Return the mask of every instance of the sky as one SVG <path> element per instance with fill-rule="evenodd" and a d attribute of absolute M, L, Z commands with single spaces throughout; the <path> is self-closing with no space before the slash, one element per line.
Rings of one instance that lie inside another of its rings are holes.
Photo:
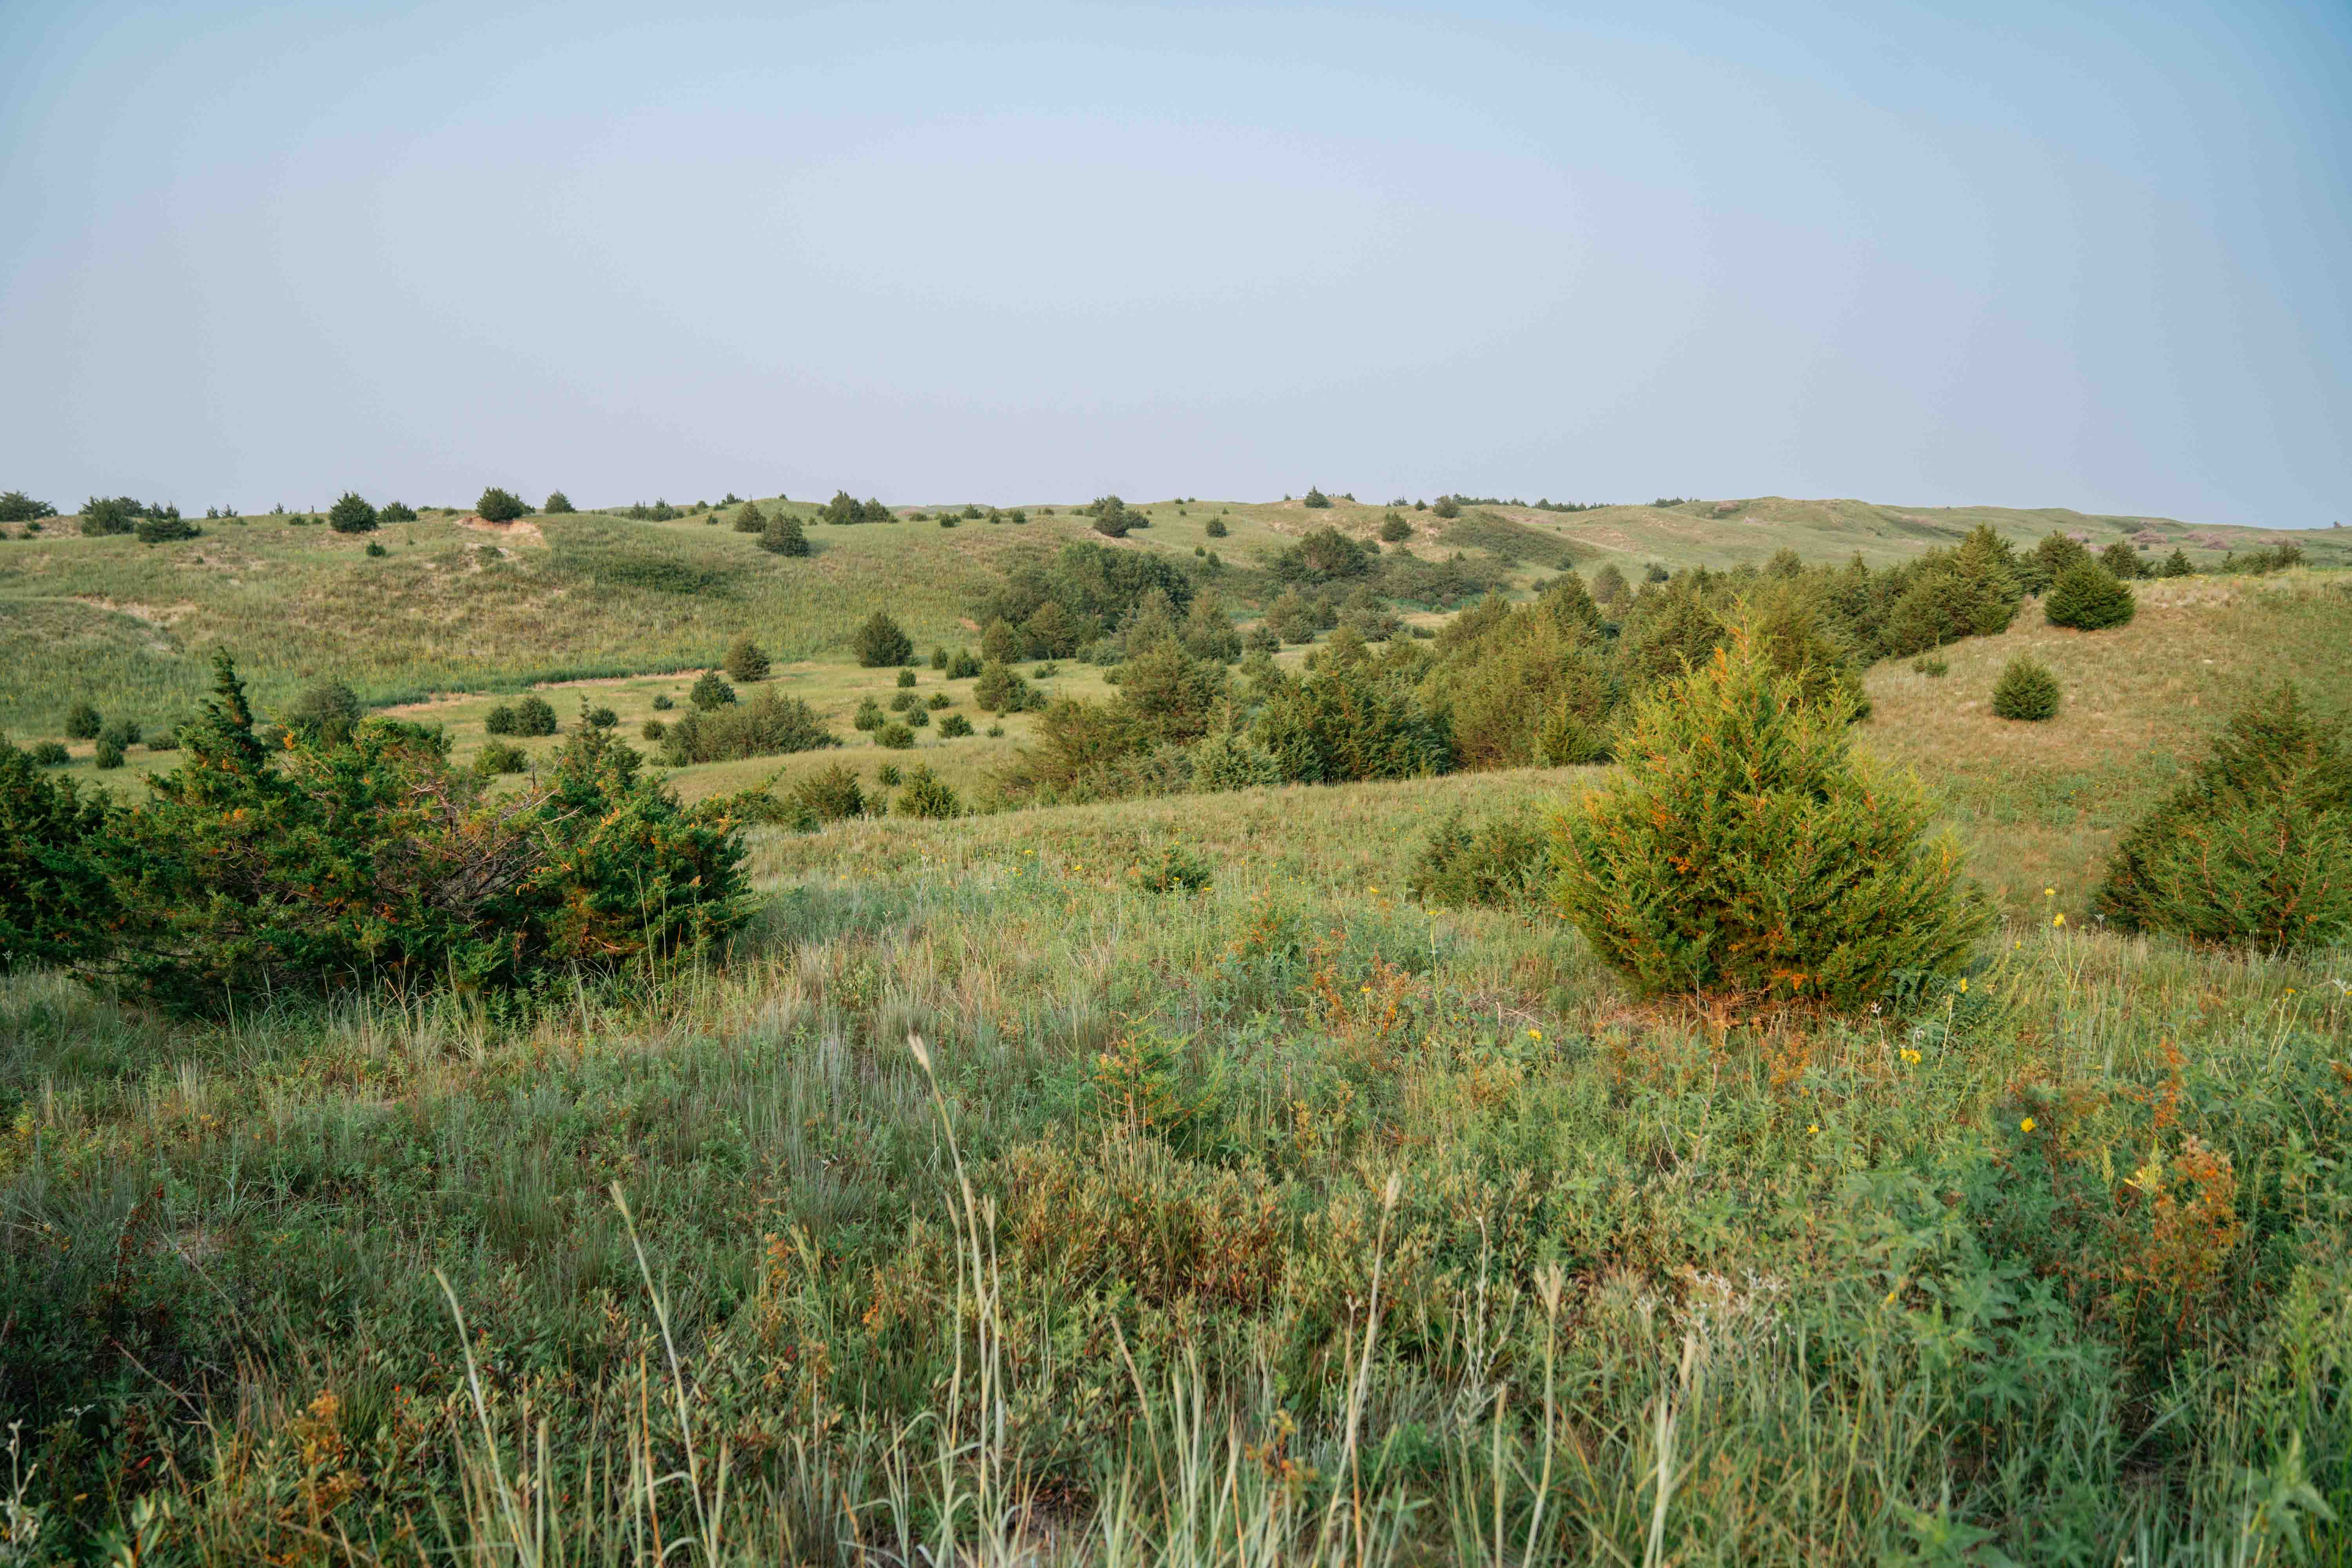
<path fill-rule="evenodd" d="M 991 5 L 236 4 L 13 0 L 0 6 L 0 58 L 15 60 L 0 138 L 0 479 L 69 511 L 92 492 L 246 510 L 327 505 L 338 493 L 462 505 L 488 484 L 595 505 L 847 490 L 905 504 L 1349 492 L 1368 500 L 1446 492 L 1582 500 L 1848 495 L 1890 503 L 2049 506 L 2293 528 L 2352 520 L 2352 6 L 2335 1 L 1709 5 Z"/>

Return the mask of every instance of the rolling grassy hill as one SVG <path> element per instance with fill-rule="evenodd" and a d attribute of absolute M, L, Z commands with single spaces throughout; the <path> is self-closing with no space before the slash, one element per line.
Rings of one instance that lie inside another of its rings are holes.
<path fill-rule="evenodd" d="M 923 646 L 971 640 L 971 606 L 1007 563 L 1093 534 L 1085 518 L 1033 506 L 1027 525 L 930 521 L 807 528 L 815 553 L 803 560 L 769 556 L 712 512 L 657 522 L 593 513 L 536 518 L 508 531 L 470 526 L 457 513 L 430 514 L 372 535 L 386 553 L 368 556 L 366 540 L 277 516 L 208 522 L 202 539 L 150 546 L 123 536 L 80 538 L 72 520 L 48 522 L 37 537 L 12 526 L 0 548 L 0 730 L 21 741 L 55 736 L 68 705 L 80 699 L 149 725 L 184 714 L 207 686 L 209 651 L 224 645 L 236 653 L 266 709 L 320 677 L 344 679 L 372 703 L 420 700 L 434 693 L 509 690 L 538 681 L 656 674 L 706 666 L 738 631 L 752 632 L 780 661 L 839 662 L 852 628 L 874 608 L 887 607 Z M 1473 506 L 1451 521 L 1407 510 L 1417 533 L 1403 548 L 1422 556 L 1467 555 L 1505 563 L 1517 586 L 1535 587 L 1562 567 L 1759 563 L 1784 546 L 1811 560 L 1895 561 L 1951 542 L 1982 521 L 2021 543 L 2064 527 L 2097 544 L 2142 538 L 2159 554 L 2178 542 L 2206 563 L 2273 535 L 2159 520 L 1989 509 L 1908 509 L 1767 499 L 1560 513 L 1509 505 Z M 1299 535 L 1328 523 L 1370 538 L 1386 509 L 1338 500 L 1333 506 L 1167 500 L 1139 507 L 1150 521 L 1125 545 L 1200 563 L 1213 550 L 1225 564 L 1221 591 L 1245 611 L 1273 588 L 1256 564 Z M 2297 534 L 2318 563 L 2352 564 L 2343 532 Z"/>
<path fill-rule="evenodd" d="M 0 978 L 0 1197 L 10 1212 L 0 1296 L 34 1500 L 58 1530 L 109 1528 L 150 1485 L 176 1500 L 160 1531 L 192 1562 L 465 1559 L 652 1562 L 646 1541 L 693 1537 L 697 1563 L 948 1561 L 982 1564 L 1855 1563 L 1895 1561 L 2284 1562 L 2340 1559 L 2352 1502 L 2343 1041 L 2352 1025 L 2340 952 L 2279 961 L 2116 937 L 2085 920 L 2090 877 L 2114 836 L 2246 689 L 2292 674 L 2333 714 L 2352 708 L 2342 574 L 2148 584 L 2130 627 L 2084 636 L 2041 621 L 1949 648 L 1942 679 L 1882 666 L 1860 745 L 1925 773 L 2014 919 L 1901 1016 L 1759 1017 L 1633 997 L 1548 913 L 1424 909 L 1403 891 L 1420 838 L 1444 815 L 1558 806 L 1606 770 L 1527 771 L 753 833 L 761 915 L 723 966 L 650 982 L 570 983 L 525 1017 L 456 997 L 401 997 L 183 1026 L 40 973 Z M 2053 723 L 2002 726 L 1983 710 L 1993 673 L 2021 648 L 2052 663 L 2068 693 Z M 1205 890 L 1156 893 L 1133 870 L 1173 851 L 1206 868 Z"/>

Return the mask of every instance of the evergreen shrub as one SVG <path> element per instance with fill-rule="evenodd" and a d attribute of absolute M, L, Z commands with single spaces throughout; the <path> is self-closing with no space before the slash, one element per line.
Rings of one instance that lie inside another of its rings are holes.
<path fill-rule="evenodd" d="M 964 815 L 965 807 L 954 790 L 936 776 L 927 765 L 919 764 L 907 775 L 905 790 L 891 803 L 892 815 L 921 818 L 952 818 Z"/>
<path fill-rule="evenodd" d="M 731 684 L 717 670 L 706 670 L 696 681 L 689 692 L 689 702 L 694 710 L 707 712 L 737 702 L 737 694 Z"/>
<path fill-rule="evenodd" d="M 2044 601 L 2045 614 L 2051 624 L 2088 631 L 2112 628 L 2130 622 L 2137 609 L 2133 591 L 2099 565 L 2086 562 L 2065 569 L 2054 581 Z"/>
<path fill-rule="evenodd" d="M 1602 957 L 1645 994 L 1719 993 L 1849 1008 L 1883 996 L 1900 972 L 1955 973 L 1990 919 L 1986 901 L 1967 878 L 1954 840 L 1926 837 L 1930 808 L 1916 780 L 1886 773 L 1852 752 L 1843 711 L 1804 700 L 1798 682 L 1777 672 L 1745 625 L 1704 666 L 1638 700 L 1619 744 L 1620 782 L 1577 802 L 1555 825 L 1553 903 Z"/>
<path fill-rule="evenodd" d="M 524 696 L 514 706 L 514 733 L 523 736 L 545 736 L 558 732 L 558 721 L 553 707 L 543 698 L 534 693 Z"/>
<path fill-rule="evenodd" d="M 771 668 L 770 658 L 748 634 L 739 634 L 730 643 L 724 656 L 723 666 L 728 675 L 740 683 L 755 683 L 768 678 Z"/>
<path fill-rule="evenodd" d="M 2039 722 L 2054 717 L 2060 705 L 2061 690 L 2055 676 L 2043 665 L 2029 657 L 2020 656 L 2011 659 L 1992 689 L 1991 707 L 1996 716 L 2007 720 Z"/>
<path fill-rule="evenodd" d="M 1546 832 L 1530 813 L 1517 813 L 1471 826 L 1457 811 L 1432 831 L 1421 848 L 1406 881 L 1410 894 L 1430 907 L 1520 909 L 1541 898 L 1549 879 L 1549 860 Z"/>
<path fill-rule="evenodd" d="M 974 733 L 973 727 L 969 718 L 961 713 L 950 713 L 940 721 L 939 732 L 941 739 L 953 739 L 968 737 Z"/>

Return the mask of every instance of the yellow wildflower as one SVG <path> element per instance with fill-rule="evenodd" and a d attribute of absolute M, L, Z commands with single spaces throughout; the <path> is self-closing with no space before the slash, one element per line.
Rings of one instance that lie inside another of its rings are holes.
<path fill-rule="evenodd" d="M 2053 917 L 2053 927 L 2063 927 L 2065 923 L 2065 917 L 2062 911 Z"/>
<path fill-rule="evenodd" d="M 2020 1127 L 2021 1131 L 2030 1133 L 2035 1130 L 2036 1122 L 2032 1117 L 2027 1116 L 2021 1121 Z"/>

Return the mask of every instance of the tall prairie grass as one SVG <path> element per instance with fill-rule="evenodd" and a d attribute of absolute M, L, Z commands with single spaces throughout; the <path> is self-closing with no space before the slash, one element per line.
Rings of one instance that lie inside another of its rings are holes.
<path fill-rule="evenodd" d="M 448 995 L 173 1028 L 49 975 L 0 981 L 0 1398 L 17 1423 L 16 1518 L 82 1556 L 147 1540 L 141 1561 L 956 1563 L 2294 1562 L 2340 1556 L 2352 1491 L 2352 1252 L 2345 1244 L 2346 954 L 2294 963 L 2198 952 L 2089 931 L 2072 888 L 2006 927 L 1965 977 L 1851 1020 L 1629 1005 L 1570 933 L 1543 917 L 1425 911 L 1398 896 L 1420 832 L 1449 802 L 1559 801 L 1590 775 L 1570 772 L 1125 804 L 950 823 L 859 822 L 754 846 L 768 910 L 726 966 L 624 990 L 574 983 L 510 1014 Z M 1205 892 L 1154 892 L 1131 868 L 1175 843 L 1214 870 Z"/>

